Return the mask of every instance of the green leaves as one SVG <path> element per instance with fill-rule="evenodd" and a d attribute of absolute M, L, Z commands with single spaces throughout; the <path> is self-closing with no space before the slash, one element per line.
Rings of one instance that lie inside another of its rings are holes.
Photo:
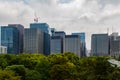
<path fill-rule="evenodd" d="M 0 69 L 1 67 L 0 74 L 0 80 L 120 80 L 119 74 L 120 76 L 120 70 L 115 67 L 111 66 L 111 65 L 108 61 L 109 58 L 112 58 L 110 57 L 94 57 L 96 56 L 80 58 L 78 57 L 73 53 L 67 52 L 68 53 L 60 54 L 54 54 L 47 56 L 46 56 L 39 54 L 25 54 L 15 55 L 5 54 L 0 55 Z"/>

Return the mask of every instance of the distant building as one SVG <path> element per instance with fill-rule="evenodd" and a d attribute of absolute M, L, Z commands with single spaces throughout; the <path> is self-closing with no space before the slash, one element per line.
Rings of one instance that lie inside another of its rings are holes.
<path fill-rule="evenodd" d="M 108 34 L 92 34 L 91 45 L 91 51 L 92 55 L 97 56 L 108 56 L 109 54 L 109 39 Z"/>
<path fill-rule="evenodd" d="M 63 51 L 65 47 L 65 32 L 63 31 L 57 31 L 53 34 L 55 35 L 51 37 L 51 53 L 63 53 Z"/>
<path fill-rule="evenodd" d="M 18 38 L 19 42 L 18 43 L 19 49 L 18 53 L 23 53 L 23 39 L 24 33 L 23 35 L 24 31 L 24 26 L 20 24 L 8 24 L 8 27 L 16 27 L 18 29 L 19 35 L 19 40 Z"/>
<path fill-rule="evenodd" d="M 112 33 L 109 38 L 110 40 L 110 55 L 114 57 L 119 57 L 120 55 L 120 35 L 119 37 L 118 33 Z"/>
<path fill-rule="evenodd" d="M 86 56 L 86 46 L 85 37 L 85 33 L 72 33 L 72 35 L 79 35 L 80 36 L 81 44 L 81 56 L 84 57 Z"/>
<path fill-rule="evenodd" d="M 54 35 L 56 30 L 54 29 L 56 28 L 51 28 L 51 33 L 53 37 Z"/>
<path fill-rule="evenodd" d="M 44 52 L 42 52 L 46 55 L 49 55 L 50 53 L 50 38 L 51 32 L 48 24 L 46 23 L 31 23 L 30 26 L 30 28 L 38 28 L 44 32 Z"/>
<path fill-rule="evenodd" d="M 0 54 L 7 54 L 7 47 L 3 46 L 0 46 Z"/>
<path fill-rule="evenodd" d="M 2 46 L 6 46 L 7 48 L 7 50 L 8 54 L 18 54 L 19 52 L 19 32 L 17 28 L 16 27 L 2 26 L 1 29 L 1 44 Z"/>
<path fill-rule="evenodd" d="M 33 28 L 35 29 L 25 29 L 24 32 L 24 52 L 27 53 L 31 53 L 29 54 L 34 53 L 43 53 L 44 48 L 43 44 L 44 46 L 43 42 L 44 44 L 44 35 L 43 31 L 39 30 L 41 29 Z"/>
<path fill-rule="evenodd" d="M 45 32 L 46 33 L 51 34 L 51 30 L 48 24 L 46 23 L 31 23 L 30 26 L 30 28 L 38 28 Z"/>
<path fill-rule="evenodd" d="M 51 54 L 56 53 L 63 53 L 63 38 L 59 36 L 52 36 L 51 39 Z"/>
<path fill-rule="evenodd" d="M 80 36 L 76 35 L 66 35 L 65 38 L 65 47 L 64 52 L 72 52 L 79 56 L 80 58 L 81 56 L 81 47 Z"/>

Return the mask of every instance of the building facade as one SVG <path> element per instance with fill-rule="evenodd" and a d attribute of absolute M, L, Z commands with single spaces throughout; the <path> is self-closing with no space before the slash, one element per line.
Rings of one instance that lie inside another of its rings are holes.
<path fill-rule="evenodd" d="M 0 54 L 7 54 L 7 47 L 3 46 L 0 46 Z"/>
<path fill-rule="evenodd" d="M 80 36 L 81 44 L 81 56 L 84 57 L 86 56 L 86 46 L 85 37 L 85 33 L 72 33 L 72 35 L 79 35 Z"/>
<path fill-rule="evenodd" d="M 81 47 L 80 36 L 76 35 L 66 35 L 65 38 L 65 47 L 64 52 L 72 52 L 76 54 L 77 56 L 81 57 Z"/>
<path fill-rule="evenodd" d="M 56 53 L 63 53 L 63 38 L 59 36 L 52 36 L 51 39 L 51 54 Z"/>
<path fill-rule="evenodd" d="M 65 47 L 65 35 L 66 35 L 64 31 L 55 31 L 54 34 L 55 35 L 51 37 L 51 53 L 63 53 L 63 51 Z"/>
<path fill-rule="evenodd" d="M 51 32 L 51 36 L 54 36 L 56 29 L 54 28 L 50 28 Z"/>
<path fill-rule="evenodd" d="M 91 41 L 91 51 L 92 55 L 97 56 L 108 56 L 109 54 L 109 39 L 108 34 L 92 34 Z"/>
<path fill-rule="evenodd" d="M 50 38 L 51 32 L 51 31 L 48 24 L 46 23 L 31 23 L 30 26 L 30 28 L 37 28 L 43 31 L 44 33 L 44 52 L 42 52 L 46 55 L 49 55 L 50 53 L 50 40 L 51 36 Z"/>
<path fill-rule="evenodd" d="M 23 35 L 24 31 L 24 26 L 20 24 L 8 24 L 8 27 L 16 27 L 18 29 L 19 35 L 19 40 L 18 38 L 19 41 L 18 43 L 19 51 L 17 52 L 22 53 L 23 53 L 23 39 L 24 33 Z"/>
<path fill-rule="evenodd" d="M 118 33 L 113 33 L 109 36 L 110 46 L 110 55 L 113 57 L 119 57 L 120 55 L 120 35 L 119 37 Z"/>
<path fill-rule="evenodd" d="M 7 48 L 8 55 L 9 54 L 18 54 L 19 52 L 19 32 L 17 28 L 15 27 L 2 26 L 1 29 L 1 44 L 2 46 L 6 46 Z"/>
<path fill-rule="evenodd" d="M 24 52 L 27 53 L 31 53 L 29 54 L 34 53 L 43 53 L 44 45 L 43 47 L 44 43 L 43 45 L 44 41 L 44 33 L 39 29 L 36 28 L 32 29 L 25 29 L 24 32 Z"/>

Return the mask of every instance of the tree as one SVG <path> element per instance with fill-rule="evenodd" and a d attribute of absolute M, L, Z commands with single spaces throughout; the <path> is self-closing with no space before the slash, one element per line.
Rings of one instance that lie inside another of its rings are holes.
<path fill-rule="evenodd" d="M 7 65 L 6 70 L 12 70 L 16 75 L 17 76 L 21 76 L 21 79 L 24 80 L 25 80 L 26 69 L 25 69 L 24 65 L 11 65 L 13 66 L 8 66 Z"/>
<path fill-rule="evenodd" d="M 51 65 L 50 67 L 50 63 L 47 57 L 45 58 L 40 60 L 40 61 L 37 65 L 35 69 L 37 71 L 40 73 L 40 80 L 49 80 L 50 78 L 49 72 Z"/>
<path fill-rule="evenodd" d="M 32 70 L 28 70 L 25 77 L 25 80 L 40 80 L 41 76 L 40 78 L 40 73 L 38 71 Z"/>
<path fill-rule="evenodd" d="M 8 65 L 7 61 L 5 60 L 7 59 L 1 58 L 0 59 L 0 68 L 3 69 Z"/>
<path fill-rule="evenodd" d="M 21 77 L 20 76 L 16 76 L 14 72 L 9 70 L 0 70 L 0 80 L 21 80 Z"/>
<path fill-rule="evenodd" d="M 78 80 L 76 78 L 75 71 L 76 73 L 75 65 L 72 63 L 68 62 L 65 64 L 57 64 L 52 67 L 51 66 L 50 75 L 52 80 Z"/>

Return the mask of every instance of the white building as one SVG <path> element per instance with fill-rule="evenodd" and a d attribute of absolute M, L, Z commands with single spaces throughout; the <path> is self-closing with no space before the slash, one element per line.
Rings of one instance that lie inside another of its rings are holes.
<path fill-rule="evenodd" d="M 7 54 L 7 47 L 3 46 L 0 46 L 0 54 Z"/>

